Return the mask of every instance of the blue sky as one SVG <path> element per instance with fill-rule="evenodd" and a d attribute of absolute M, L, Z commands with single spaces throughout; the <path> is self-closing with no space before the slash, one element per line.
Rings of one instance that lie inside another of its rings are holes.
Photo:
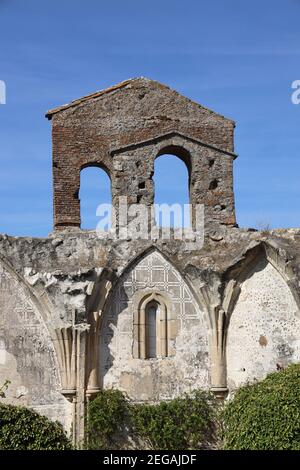
<path fill-rule="evenodd" d="M 51 125 L 44 117 L 46 110 L 131 77 L 144 76 L 161 81 L 196 101 L 236 121 L 235 149 L 239 156 L 234 165 L 236 210 L 239 225 L 255 227 L 269 224 L 273 227 L 299 226 L 300 168 L 299 158 L 300 128 L 300 106 L 291 103 L 291 83 L 300 77 L 300 0 L 270 0 L 263 1 L 225 0 L 198 1 L 194 0 L 104 1 L 53 0 L 46 2 L 35 0 L 0 0 L 0 79 L 7 83 L 7 105 L 0 105 L 0 232 L 16 235 L 46 236 L 52 229 Z M 176 197 L 177 170 L 173 170 L 174 192 L 171 196 Z M 86 191 L 87 202 L 91 200 L 93 182 Z M 167 175 L 162 163 L 161 175 Z"/>

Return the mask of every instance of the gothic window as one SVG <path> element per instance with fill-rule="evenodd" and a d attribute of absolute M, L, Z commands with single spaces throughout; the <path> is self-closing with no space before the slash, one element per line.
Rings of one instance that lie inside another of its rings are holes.
<path fill-rule="evenodd" d="M 170 341 L 174 338 L 171 338 L 171 324 L 175 321 L 171 319 L 170 307 L 168 307 L 163 296 L 157 293 L 153 293 L 147 295 L 138 305 L 134 315 L 134 347 L 133 349 L 134 357 L 142 359 L 159 358 L 170 356 Z"/>
<path fill-rule="evenodd" d="M 145 317 L 145 321 L 146 351 L 146 358 L 153 358 L 157 357 L 157 343 L 159 330 L 158 328 L 159 304 L 155 301 L 151 301 L 153 302 L 148 303 L 146 307 Z"/>

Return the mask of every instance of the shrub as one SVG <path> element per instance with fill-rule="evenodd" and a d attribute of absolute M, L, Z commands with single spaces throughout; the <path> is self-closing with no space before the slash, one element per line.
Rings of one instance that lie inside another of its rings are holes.
<path fill-rule="evenodd" d="M 64 431 L 60 423 L 51 421 L 45 417 L 40 415 L 34 411 L 27 408 L 4 404 L 0 404 L 0 450 L 67 450 L 72 448 L 71 444 Z"/>
<path fill-rule="evenodd" d="M 285 370 L 268 375 L 266 379 L 259 383 L 245 386 L 238 390 L 225 407 L 223 414 L 224 424 L 224 448 L 236 450 L 300 450 L 300 365 L 291 365 Z"/>
<path fill-rule="evenodd" d="M 88 448 L 96 449 L 119 448 L 125 445 L 144 448 L 149 447 L 153 449 L 197 449 L 206 448 L 213 440 L 215 427 L 213 423 L 215 413 L 211 395 L 201 391 L 196 391 L 191 394 L 166 402 L 153 405 L 149 404 L 131 404 L 119 390 L 104 390 L 88 405 L 88 417 L 87 432 Z M 127 441 L 123 438 L 127 435 Z"/>
<path fill-rule="evenodd" d="M 117 390 L 102 390 L 93 401 L 90 402 L 87 409 L 87 424 L 86 429 L 87 447 L 90 449 L 117 449 L 119 446 L 120 436 L 124 430 L 128 417 L 129 404 L 123 393 Z"/>
<path fill-rule="evenodd" d="M 167 402 L 162 402 L 156 405 L 133 405 L 133 416 L 134 430 L 141 439 L 150 444 L 153 449 L 170 450 L 199 449 L 206 448 L 212 440 L 214 432 L 214 424 L 213 426 L 214 413 L 210 395 L 202 391 L 195 391 L 192 394 L 177 398 Z"/>

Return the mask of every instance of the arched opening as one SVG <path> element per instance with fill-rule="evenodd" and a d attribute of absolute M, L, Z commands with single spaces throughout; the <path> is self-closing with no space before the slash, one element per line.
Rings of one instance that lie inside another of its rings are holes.
<path fill-rule="evenodd" d="M 93 166 L 82 168 L 80 176 L 80 198 L 81 220 L 81 228 L 84 229 L 106 231 L 110 230 L 111 224 L 111 181 L 106 171 L 101 168 Z"/>
<path fill-rule="evenodd" d="M 154 300 L 147 304 L 146 308 L 146 312 L 145 318 L 146 322 L 145 326 L 146 332 L 146 358 L 153 358 L 157 357 L 157 346 L 158 332 L 157 323 L 159 312 L 159 303 Z"/>
<path fill-rule="evenodd" d="M 170 312 L 161 294 L 157 293 L 153 293 L 147 295 L 139 304 L 134 313 L 134 332 L 133 355 L 137 358 L 143 359 L 167 357 L 169 354 L 169 344 L 172 338 L 170 336 L 170 328 L 169 328 L 171 320 Z"/>
<path fill-rule="evenodd" d="M 185 228 L 191 227 L 190 202 L 190 196 L 189 192 L 190 182 L 190 156 L 188 152 L 183 149 L 168 147 L 161 151 L 155 161 L 153 178 L 154 182 L 155 194 L 154 200 L 155 208 L 155 221 L 158 226 L 162 227 Z"/>

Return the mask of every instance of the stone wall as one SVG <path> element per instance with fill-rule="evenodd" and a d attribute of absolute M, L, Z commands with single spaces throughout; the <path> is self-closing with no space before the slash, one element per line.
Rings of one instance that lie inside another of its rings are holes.
<path fill-rule="evenodd" d="M 233 390 L 245 382 L 263 378 L 266 374 L 299 360 L 300 327 L 299 302 L 300 230 L 273 231 L 268 233 L 232 228 L 224 228 L 216 233 L 206 236 L 204 246 L 198 251 L 189 252 L 184 241 L 111 240 L 107 236 L 99 237 L 95 232 L 73 231 L 55 232 L 45 239 L 23 238 L 0 236 L 1 270 L 0 285 L 0 383 L 11 380 L 6 402 L 24 404 L 62 422 L 69 432 L 71 423 L 78 443 L 83 436 L 84 404 L 102 387 L 116 387 L 125 391 L 136 401 L 168 399 L 195 388 L 211 388 L 218 394 Z M 175 327 L 169 345 L 170 355 L 153 359 L 138 359 L 134 353 L 134 318 L 139 299 L 150 292 L 158 293 L 166 297 Z"/>
<path fill-rule="evenodd" d="M 174 154 L 185 162 L 189 173 L 191 204 L 205 204 L 207 228 L 212 221 L 228 225 L 235 225 L 235 216 L 233 190 L 232 162 L 235 157 L 233 150 L 233 140 L 234 122 L 195 103 L 162 84 L 143 78 L 126 81 L 116 86 L 48 112 L 47 117 L 52 120 L 54 196 L 54 222 L 57 229 L 73 226 L 80 227 L 80 171 L 89 166 L 97 166 L 103 168 L 111 178 L 112 200 L 116 207 L 119 196 L 127 196 L 129 203 L 139 203 L 152 204 L 154 199 L 153 175 L 155 158 L 164 153 Z"/>
<path fill-rule="evenodd" d="M 234 389 L 248 382 L 263 379 L 267 373 L 285 367 L 292 362 L 296 363 L 300 362 L 300 320 L 298 307 L 286 282 L 271 263 L 262 258 L 258 260 L 256 265 L 251 269 L 241 287 L 241 292 L 230 319 L 227 344 L 227 360 L 228 388 Z"/>
<path fill-rule="evenodd" d="M 232 173 L 234 122 L 191 101 L 157 82 L 137 78 L 48 112 L 53 122 L 53 155 L 55 231 L 46 238 L 0 236 L 0 387 L 7 379 L 11 381 L 5 402 L 29 406 L 54 419 L 60 420 L 78 446 L 84 438 L 85 405 L 103 388 L 115 387 L 123 390 L 135 401 L 153 401 L 172 398 L 196 388 L 210 389 L 223 397 L 245 382 L 264 378 L 268 373 L 300 360 L 300 229 L 261 231 L 235 228 L 235 218 Z M 122 240 L 111 234 L 80 230 L 79 180 L 81 168 L 92 165 L 101 166 L 109 173 L 112 183 L 112 198 L 115 205 L 119 196 L 129 197 L 129 203 L 143 203 L 150 208 L 154 199 L 153 172 L 155 158 L 162 153 L 173 153 L 184 161 L 189 171 L 191 203 L 205 205 L 205 229 L 203 246 L 192 245 L 171 235 L 171 239 L 136 239 L 130 234 Z M 148 298 L 161 302 L 158 357 L 148 357 L 145 353 L 145 322 L 143 306 Z"/>
<path fill-rule="evenodd" d="M 190 288 L 176 269 L 158 252 L 152 251 L 128 269 L 118 282 L 108 306 L 100 333 L 100 353 L 101 383 L 104 388 L 119 388 L 123 390 L 133 399 L 139 401 L 156 401 L 162 399 L 169 399 L 195 388 L 209 388 L 210 381 L 209 377 L 210 373 L 208 346 L 208 326 L 205 320 L 205 315 L 197 303 Z M 134 341 L 134 319 L 135 313 L 138 308 L 138 299 L 152 292 L 156 292 L 167 297 L 172 311 L 168 313 L 172 317 L 173 339 L 169 339 L 168 352 L 168 357 L 149 359 L 141 359 L 135 358 L 133 353 Z"/>
<path fill-rule="evenodd" d="M 56 354 L 53 343 L 43 317 L 46 313 L 29 291 L 23 279 L 19 277 L 0 259 L 0 382 L 1 386 L 6 380 L 10 381 L 4 401 L 17 405 L 29 406 L 52 419 L 61 421 L 67 431 L 71 431 L 71 419 L 70 406 L 66 399 L 59 393 L 60 385 L 60 377 Z"/>

